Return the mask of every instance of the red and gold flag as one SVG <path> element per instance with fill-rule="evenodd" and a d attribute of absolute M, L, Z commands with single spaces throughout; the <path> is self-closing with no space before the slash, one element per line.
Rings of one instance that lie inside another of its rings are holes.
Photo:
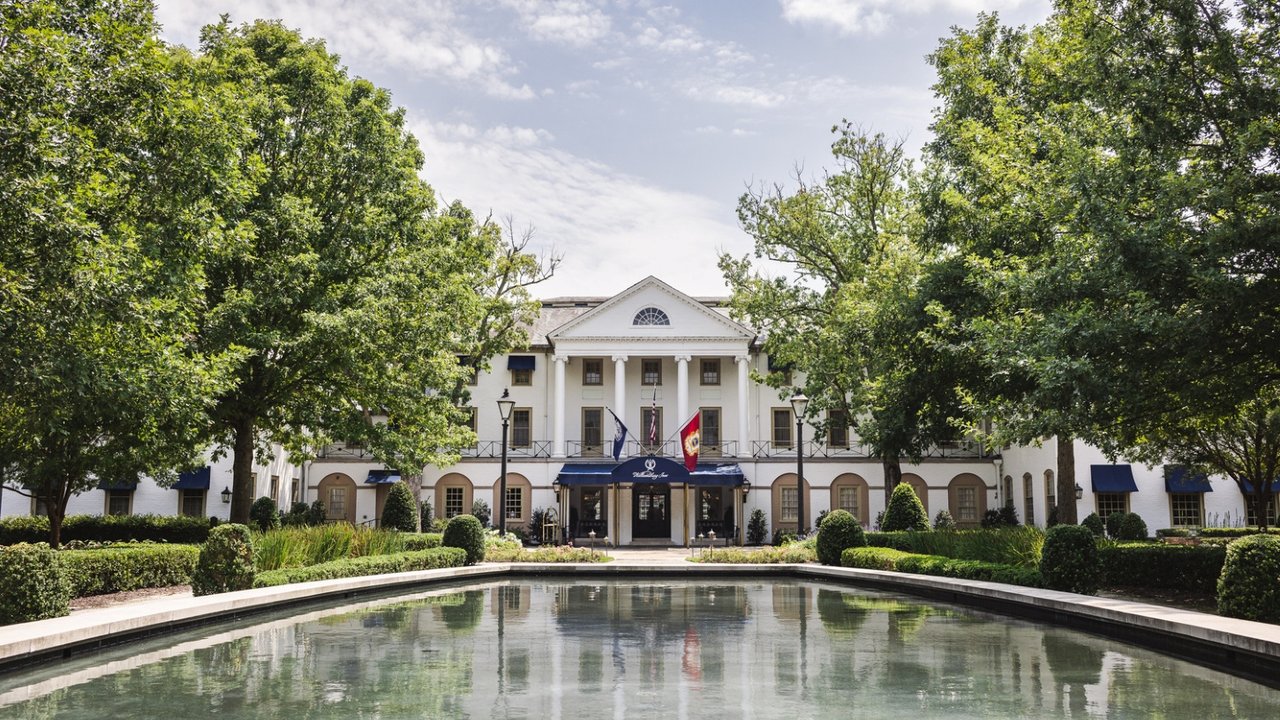
<path fill-rule="evenodd" d="M 680 430 L 681 445 L 684 456 L 686 468 L 691 472 L 696 468 L 700 446 L 700 413 L 695 413 L 692 417 Z"/>

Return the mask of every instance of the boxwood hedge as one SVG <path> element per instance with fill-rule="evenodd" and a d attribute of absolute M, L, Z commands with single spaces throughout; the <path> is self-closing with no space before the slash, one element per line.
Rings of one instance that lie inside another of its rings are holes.
<path fill-rule="evenodd" d="M 1215 545 L 1179 545 L 1144 542 L 1100 543 L 1099 550 L 1104 585 L 1108 587 L 1122 586 L 1182 590 L 1211 594 L 1216 590 L 1218 577 L 1221 573 L 1226 555 L 1226 547 Z"/>
<path fill-rule="evenodd" d="M 452 567 L 459 567 L 465 564 L 467 555 L 465 550 L 458 548 L 435 548 L 387 555 L 365 556 L 338 560 L 300 568 L 286 568 L 258 573 L 254 580 L 253 587 L 266 587 L 310 581 Z"/>
<path fill-rule="evenodd" d="M 140 589 L 189 584 L 200 553 L 200 548 L 195 545 L 151 544 L 147 545 L 121 546 L 90 550 L 65 550 L 58 553 L 71 584 L 73 597 L 81 597 Z"/>
<path fill-rule="evenodd" d="M 973 560 L 962 560 L 940 556 L 916 554 L 888 548 L 877 547 L 849 548 L 842 555 L 842 565 L 848 567 L 894 571 L 973 580 L 987 581 L 1032 587 L 1043 587 L 1043 581 L 1037 569 Z"/>
<path fill-rule="evenodd" d="M 210 519 L 202 517 L 140 515 L 110 516 L 72 515 L 65 518 L 60 537 L 61 541 L 116 542 L 143 541 L 198 544 L 207 540 L 210 527 Z M 48 517 L 26 517 L 0 519 L 0 545 L 46 542 L 50 539 Z"/>

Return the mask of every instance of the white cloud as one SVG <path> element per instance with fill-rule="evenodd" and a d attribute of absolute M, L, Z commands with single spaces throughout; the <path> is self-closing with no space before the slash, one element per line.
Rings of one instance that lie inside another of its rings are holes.
<path fill-rule="evenodd" d="M 953 11 L 972 14 L 985 10 L 989 11 L 1014 8 L 1024 4 L 1030 0 L 780 0 L 783 18 L 794 24 L 813 24 L 830 26 L 842 35 L 873 34 L 883 32 L 897 15 L 921 15 L 941 10 Z"/>
<path fill-rule="evenodd" d="M 788 98 L 784 94 L 772 90 L 744 85 L 734 85 L 722 84 L 713 78 L 686 81 L 680 84 L 681 91 L 689 98 L 722 104 L 766 109 L 775 107 L 783 103 Z"/>
<path fill-rule="evenodd" d="M 612 27 L 611 18 L 593 3 L 580 0 L 504 0 L 504 4 L 512 9 L 518 14 L 521 24 L 530 37 L 536 40 L 573 46 L 588 46 L 603 40 L 610 34 Z"/>

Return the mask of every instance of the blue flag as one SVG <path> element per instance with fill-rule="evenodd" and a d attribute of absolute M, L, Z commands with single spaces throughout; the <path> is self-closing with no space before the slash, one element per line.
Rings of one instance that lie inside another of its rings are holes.
<path fill-rule="evenodd" d="M 613 456 L 615 461 L 619 460 L 625 441 L 628 432 L 625 426 L 611 409 L 609 411 L 615 422 L 615 436 L 613 440 Z"/>

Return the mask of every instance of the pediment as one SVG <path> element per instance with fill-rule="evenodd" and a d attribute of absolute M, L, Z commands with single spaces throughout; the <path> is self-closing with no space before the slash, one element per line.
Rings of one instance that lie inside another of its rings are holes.
<path fill-rule="evenodd" d="M 650 276 L 547 334 L 552 342 L 583 340 L 617 340 L 634 339 L 640 341 L 671 339 L 712 339 L 750 342 L 757 335 L 754 331 L 653 276 Z M 643 316 L 638 325 L 636 316 Z"/>

